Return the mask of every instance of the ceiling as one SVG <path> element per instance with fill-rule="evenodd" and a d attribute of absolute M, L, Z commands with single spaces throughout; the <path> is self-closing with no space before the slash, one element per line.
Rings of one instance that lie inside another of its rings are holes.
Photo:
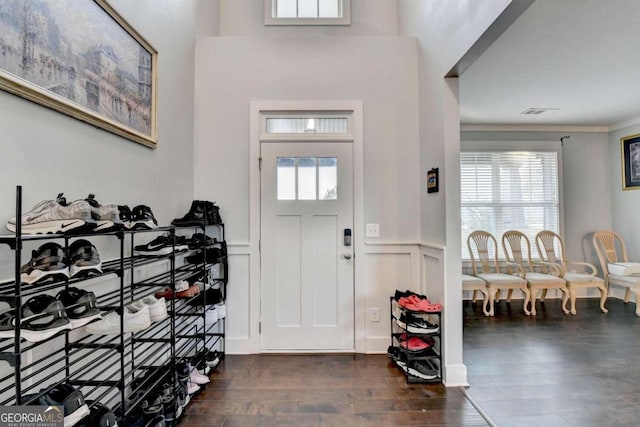
<path fill-rule="evenodd" d="M 511 125 L 615 126 L 620 123 L 640 118 L 640 33 L 637 28 L 640 17 L 640 0 L 537 0 L 460 76 L 460 111 L 462 125 Z M 524 115 L 519 113 L 531 108 L 557 108 L 557 110 L 535 115 Z"/>

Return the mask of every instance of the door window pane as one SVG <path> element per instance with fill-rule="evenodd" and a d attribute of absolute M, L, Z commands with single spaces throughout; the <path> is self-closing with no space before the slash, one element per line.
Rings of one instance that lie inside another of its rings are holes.
<path fill-rule="evenodd" d="M 296 158 L 285 158 L 277 157 L 277 200 L 296 200 Z"/>
<path fill-rule="evenodd" d="M 297 0 L 277 0 L 276 5 L 276 16 L 280 18 L 297 18 Z"/>
<path fill-rule="evenodd" d="M 337 18 L 341 17 L 340 15 L 339 0 L 319 0 L 319 18 Z"/>
<path fill-rule="evenodd" d="M 319 168 L 318 173 L 318 198 L 321 200 L 337 200 L 337 158 L 319 158 L 318 161 Z"/>
<path fill-rule="evenodd" d="M 298 158 L 298 200 L 317 200 L 316 191 L 316 158 Z"/>
<path fill-rule="evenodd" d="M 305 134 L 312 133 L 323 133 L 348 134 L 348 119 L 345 117 L 280 117 L 276 118 L 266 118 L 266 130 L 268 134 L 279 133 L 301 133 Z"/>

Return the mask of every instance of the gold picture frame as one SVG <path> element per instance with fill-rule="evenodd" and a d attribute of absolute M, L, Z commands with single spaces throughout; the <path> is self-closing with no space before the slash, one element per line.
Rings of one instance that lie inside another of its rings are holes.
<path fill-rule="evenodd" d="M 623 190 L 635 190 L 640 189 L 640 134 L 633 135 L 621 138 L 622 179 Z"/>
<path fill-rule="evenodd" d="M 0 3 L 0 85 L 1 89 L 151 148 L 157 147 L 157 51 L 104 0 L 85 0 L 74 2 L 72 8 L 68 3 L 57 0 L 5 0 Z"/>

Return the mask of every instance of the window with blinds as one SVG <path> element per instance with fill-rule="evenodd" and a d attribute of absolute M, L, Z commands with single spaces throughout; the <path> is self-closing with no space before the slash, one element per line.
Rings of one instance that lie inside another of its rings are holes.
<path fill-rule="evenodd" d="M 265 25 L 350 25 L 350 0 L 265 0 Z"/>
<path fill-rule="evenodd" d="M 505 231 L 514 229 L 525 233 L 531 241 L 533 257 L 537 258 L 534 239 L 536 234 L 543 229 L 559 232 L 558 158 L 556 152 L 510 151 L 512 152 L 461 152 L 461 215 L 462 259 L 470 259 L 466 239 L 473 230 L 484 230 L 492 233 L 498 242 L 499 256 L 503 258 L 501 243 L 501 236 Z"/>

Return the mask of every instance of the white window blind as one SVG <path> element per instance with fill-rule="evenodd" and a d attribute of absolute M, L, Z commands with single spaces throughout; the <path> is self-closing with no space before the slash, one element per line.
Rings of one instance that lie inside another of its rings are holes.
<path fill-rule="evenodd" d="M 473 230 L 483 230 L 492 233 L 497 240 L 499 249 L 499 257 L 504 258 L 500 239 L 505 231 L 514 229 L 522 232 L 528 236 L 532 245 L 532 255 L 537 258 L 534 239 L 536 234 L 543 229 L 559 232 L 558 158 L 556 152 L 461 152 L 461 215 L 462 259 L 470 259 L 466 239 Z"/>

